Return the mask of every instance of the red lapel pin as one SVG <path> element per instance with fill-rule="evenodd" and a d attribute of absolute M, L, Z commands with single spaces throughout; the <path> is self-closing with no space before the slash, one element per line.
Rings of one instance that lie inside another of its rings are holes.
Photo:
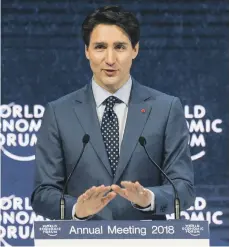
<path fill-rule="evenodd" d="M 147 111 L 145 109 L 141 109 L 141 112 L 144 113 Z"/>

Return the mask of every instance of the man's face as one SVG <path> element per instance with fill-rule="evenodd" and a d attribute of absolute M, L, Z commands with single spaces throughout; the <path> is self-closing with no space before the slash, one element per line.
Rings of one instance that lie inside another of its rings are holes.
<path fill-rule="evenodd" d="M 130 75 L 130 69 L 132 64 L 132 60 L 137 56 L 139 47 L 138 43 L 134 49 L 126 33 L 119 27 L 115 25 L 110 25 L 100 24 L 94 28 L 91 34 L 89 47 L 85 47 L 85 52 L 87 59 L 89 59 L 94 78 L 99 85 L 112 93 L 118 90 L 128 79 Z"/>

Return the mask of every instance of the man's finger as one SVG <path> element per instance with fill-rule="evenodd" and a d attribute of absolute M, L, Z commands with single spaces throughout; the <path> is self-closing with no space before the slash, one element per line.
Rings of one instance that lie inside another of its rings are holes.
<path fill-rule="evenodd" d="M 86 199 L 90 199 L 95 192 L 96 191 L 96 187 L 94 185 L 93 187 L 89 189 L 84 193 L 86 196 L 85 200 Z"/>
<path fill-rule="evenodd" d="M 122 196 L 126 198 L 128 197 L 128 193 L 126 189 L 124 188 L 119 187 L 121 186 L 116 185 L 112 185 L 111 187 L 113 191 Z"/>
<path fill-rule="evenodd" d="M 95 191 L 91 197 L 97 197 L 105 187 L 104 185 L 99 185 L 101 186 L 96 187 Z"/>
<path fill-rule="evenodd" d="M 139 182 L 135 182 L 134 187 L 135 185 L 136 191 L 140 194 L 144 194 L 145 192 L 145 190 L 143 186 L 142 185 L 141 186 Z"/>
<path fill-rule="evenodd" d="M 93 197 L 94 199 L 98 199 L 104 196 L 104 194 L 105 194 L 111 190 L 111 187 L 109 186 L 104 187 L 106 186 L 100 188 L 97 190 L 97 194 L 96 192 Z"/>
<path fill-rule="evenodd" d="M 84 194 L 83 194 L 79 196 L 77 200 L 77 202 L 82 203 L 83 203 L 84 199 Z"/>
<path fill-rule="evenodd" d="M 111 189 L 117 193 L 119 193 L 119 192 L 121 189 L 121 187 L 115 184 L 113 185 L 111 185 Z"/>
<path fill-rule="evenodd" d="M 135 185 L 136 185 L 142 188 L 145 188 L 137 181 L 136 180 Z"/>
<path fill-rule="evenodd" d="M 126 199 L 128 199 L 129 195 L 129 191 L 128 193 L 127 189 L 123 188 L 118 189 L 120 190 L 114 190 L 115 192 Z"/>
<path fill-rule="evenodd" d="M 137 192 L 135 187 L 134 184 L 134 183 L 126 181 L 122 181 L 124 182 L 121 182 L 121 185 L 126 188 L 129 192 L 136 193 Z"/>
<path fill-rule="evenodd" d="M 110 192 L 105 196 L 101 199 L 103 205 L 106 205 L 107 204 L 116 197 L 117 194 L 116 193 L 112 191 L 113 192 Z"/>
<path fill-rule="evenodd" d="M 108 196 L 103 197 L 100 204 L 96 209 L 97 212 L 101 211 L 105 206 L 106 208 L 106 206 L 117 194 L 114 192 L 110 192 L 106 195 Z"/>

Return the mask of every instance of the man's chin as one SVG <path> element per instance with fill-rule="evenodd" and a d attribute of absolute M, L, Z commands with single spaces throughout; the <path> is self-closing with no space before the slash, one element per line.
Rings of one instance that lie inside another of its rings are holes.
<path fill-rule="evenodd" d="M 111 85 L 115 85 L 119 84 L 119 81 L 117 77 L 115 76 L 113 76 L 109 77 L 111 76 L 104 78 L 103 83 L 103 84 L 108 86 Z"/>
<path fill-rule="evenodd" d="M 117 80 L 112 80 L 114 81 L 110 80 L 105 80 L 107 81 L 103 81 L 101 85 L 100 83 L 100 86 L 112 93 L 116 91 L 120 88 L 120 82 Z"/>
<path fill-rule="evenodd" d="M 104 77 L 100 77 L 100 80 L 99 78 L 94 81 L 98 82 L 96 83 L 105 89 L 109 91 L 115 91 L 121 87 L 123 83 L 121 82 L 121 78 L 120 78 L 117 76 L 113 76 L 109 77 L 108 76 Z"/>

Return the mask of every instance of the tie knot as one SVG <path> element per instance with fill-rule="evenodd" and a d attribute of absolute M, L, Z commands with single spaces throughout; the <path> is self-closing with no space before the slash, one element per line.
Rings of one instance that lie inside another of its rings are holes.
<path fill-rule="evenodd" d="M 117 103 L 122 103 L 122 101 L 116 97 L 114 96 L 110 96 L 103 102 L 105 103 L 107 108 L 112 109 L 113 109 L 113 108 L 116 102 Z"/>

